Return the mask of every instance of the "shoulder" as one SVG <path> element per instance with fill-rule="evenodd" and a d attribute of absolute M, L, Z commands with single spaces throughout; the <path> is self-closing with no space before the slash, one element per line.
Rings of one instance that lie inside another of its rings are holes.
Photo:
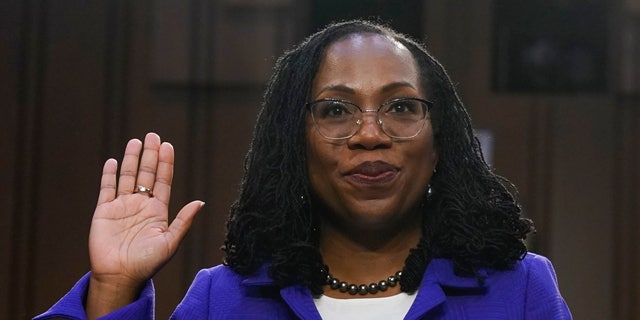
<path fill-rule="evenodd" d="M 478 275 L 469 277 L 455 274 L 453 262 L 447 259 L 434 259 L 429 265 L 416 299 L 426 296 L 438 296 L 437 291 L 445 300 L 443 307 L 444 313 L 455 314 L 472 314 L 480 318 L 497 318 L 514 319 L 519 318 L 553 320 L 562 320 L 571 319 L 571 314 L 559 291 L 555 274 L 550 261 L 546 257 L 530 253 L 514 264 L 512 268 L 506 270 L 484 269 L 478 270 Z M 428 303 L 429 299 L 423 299 L 424 303 Z"/>
<path fill-rule="evenodd" d="M 231 300 L 243 300 L 260 292 L 265 292 L 260 288 L 271 288 L 276 287 L 274 282 L 268 274 L 268 265 L 265 264 L 254 273 L 247 276 L 239 274 L 230 267 L 222 265 L 200 270 L 197 274 L 188 292 L 187 296 L 202 298 L 202 300 L 214 300 L 221 299 L 228 302 Z"/>
<path fill-rule="evenodd" d="M 228 267 L 223 265 L 219 265 L 214 267 L 200 270 L 196 276 L 183 299 L 177 307 L 170 319 L 198 319 L 211 318 L 212 314 L 220 310 L 219 304 L 233 298 L 224 295 L 224 293 L 230 293 L 236 296 L 243 278 Z"/>
<path fill-rule="evenodd" d="M 437 267 L 439 283 L 444 286 L 458 288 L 479 286 L 486 289 L 485 297 L 498 300 L 510 299 L 525 303 L 529 301 L 540 301 L 550 299 L 561 299 L 555 272 L 551 262 L 546 257 L 528 252 L 523 258 L 515 263 L 512 268 L 506 270 L 484 269 L 478 270 L 478 277 L 471 277 L 459 276 L 454 273 L 452 261 L 444 260 L 437 261 Z"/>
<path fill-rule="evenodd" d="M 190 303 L 194 301 L 201 303 L 208 301 L 212 298 L 212 293 L 224 291 L 232 291 L 240 286 L 242 279 L 242 277 L 236 273 L 229 267 L 222 265 L 200 270 L 193 281 L 184 299 L 181 304 Z"/>
<path fill-rule="evenodd" d="M 545 269 L 552 268 L 552 265 L 550 260 L 544 256 L 530 252 L 529 251 L 521 261 L 521 264 L 525 265 L 531 268 L 543 268 Z"/>
<path fill-rule="evenodd" d="M 515 270 L 521 269 L 526 276 L 526 289 L 525 310 L 529 318 L 536 319 L 571 319 L 571 314 L 567 305 L 560 292 L 555 271 L 550 260 L 543 256 L 531 253 L 528 253 L 522 261 L 516 265 Z"/>
<path fill-rule="evenodd" d="M 559 291 L 557 277 L 553 266 L 550 260 L 543 256 L 530 253 L 520 262 L 521 267 L 525 270 L 527 277 L 527 291 L 530 296 L 544 296 L 548 297 L 551 295 L 559 295 Z"/>
<path fill-rule="evenodd" d="M 522 272 L 525 272 L 528 279 L 529 286 L 533 285 L 536 286 L 543 286 L 557 288 L 558 285 L 555 271 L 550 260 L 544 256 L 532 253 L 528 253 L 523 260 L 516 264 L 515 269 L 522 269 Z"/>
<path fill-rule="evenodd" d="M 197 274 L 191 286 L 190 291 L 194 290 L 206 290 L 208 295 L 212 289 L 220 290 L 231 289 L 236 289 L 241 286 L 242 282 L 245 278 L 234 271 L 230 267 L 223 265 L 219 265 L 209 268 L 200 270 Z"/>
<path fill-rule="evenodd" d="M 516 262 L 513 267 L 507 270 L 483 269 L 479 269 L 479 277 L 485 279 L 488 285 L 494 284 L 497 282 L 507 282 L 511 283 L 515 281 L 518 285 L 523 286 L 527 284 L 527 279 L 532 279 L 535 281 L 548 282 L 557 287 L 556 275 L 550 260 L 541 255 L 531 253 L 527 253 L 524 258 Z M 439 278 L 440 282 L 463 282 L 476 281 L 477 277 L 460 276 L 454 273 L 454 265 L 452 261 L 448 259 L 435 259 L 430 263 L 428 273 L 435 274 Z"/>
<path fill-rule="evenodd" d="M 271 318 L 286 319 L 290 318 L 290 311 L 280 297 L 280 290 L 268 275 L 268 265 L 264 265 L 253 274 L 248 276 L 238 274 L 230 267 L 223 265 L 213 267 L 199 271 L 186 295 L 174 313 L 172 319 L 227 319 L 231 318 L 242 319 L 256 319 Z"/>
<path fill-rule="evenodd" d="M 196 281 L 198 278 L 207 279 L 212 281 L 225 280 L 230 280 L 234 279 L 237 280 L 241 280 L 243 277 L 238 274 L 231 268 L 225 265 L 218 265 L 216 266 L 200 270 L 196 276 Z"/>
<path fill-rule="evenodd" d="M 555 272 L 549 259 L 541 255 L 531 253 L 527 253 L 522 260 L 517 261 L 510 270 L 484 270 L 482 271 L 486 277 L 486 284 L 490 286 L 499 286 L 503 284 L 507 287 L 517 290 L 521 290 L 526 289 L 526 291 L 534 290 L 528 293 L 535 293 L 540 290 L 557 290 L 557 281 Z"/>

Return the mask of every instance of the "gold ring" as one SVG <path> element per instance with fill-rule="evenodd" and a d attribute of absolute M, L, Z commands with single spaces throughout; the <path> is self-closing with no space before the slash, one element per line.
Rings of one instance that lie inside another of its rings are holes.
<path fill-rule="evenodd" d="M 148 195 L 149 197 L 153 197 L 153 191 L 152 189 L 141 185 L 137 185 L 134 190 L 133 193 L 142 193 Z"/>

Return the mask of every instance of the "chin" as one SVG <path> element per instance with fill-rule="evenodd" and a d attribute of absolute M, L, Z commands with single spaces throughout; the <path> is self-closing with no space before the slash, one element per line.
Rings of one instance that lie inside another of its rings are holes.
<path fill-rule="evenodd" d="M 397 209 L 393 210 L 389 208 L 377 208 L 372 211 L 370 206 L 369 208 L 361 208 L 350 215 L 354 225 L 362 227 L 364 229 L 377 229 L 375 230 L 390 228 L 401 225 L 418 223 L 419 219 L 419 215 L 413 213 L 408 210 L 399 210 Z M 403 211 L 405 213 L 397 213 Z"/>

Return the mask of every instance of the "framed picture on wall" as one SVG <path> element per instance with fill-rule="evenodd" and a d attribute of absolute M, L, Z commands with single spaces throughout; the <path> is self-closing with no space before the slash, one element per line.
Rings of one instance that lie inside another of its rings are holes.
<path fill-rule="evenodd" d="M 498 92 L 539 92 L 560 93 L 583 92 L 602 92 L 608 90 L 607 75 L 607 6 L 605 0 L 581 1 L 559 1 L 495 0 L 494 7 L 493 87 Z"/>
<path fill-rule="evenodd" d="M 619 93 L 623 95 L 629 95 L 640 96 L 640 11 L 634 16 L 628 15 L 622 22 L 619 64 L 620 76 Z"/>

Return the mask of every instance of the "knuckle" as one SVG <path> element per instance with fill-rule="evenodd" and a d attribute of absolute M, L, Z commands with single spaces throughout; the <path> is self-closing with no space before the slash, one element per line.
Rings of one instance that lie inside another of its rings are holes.
<path fill-rule="evenodd" d="M 160 184 L 170 185 L 172 180 L 166 177 L 158 176 L 156 178 L 156 183 L 162 183 Z"/>
<path fill-rule="evenodd" d="M 136 176 L 136 172 L 132 170 L 123 170 L 120 172 L 120 176 L 123 177 L 134 177 Z"/>
<path fill-rule="evenodd" d="M 155 173 L 156 168 L 149 165 L 141 165 L 138 170 L 139 172 L 150 173 Z"/>

